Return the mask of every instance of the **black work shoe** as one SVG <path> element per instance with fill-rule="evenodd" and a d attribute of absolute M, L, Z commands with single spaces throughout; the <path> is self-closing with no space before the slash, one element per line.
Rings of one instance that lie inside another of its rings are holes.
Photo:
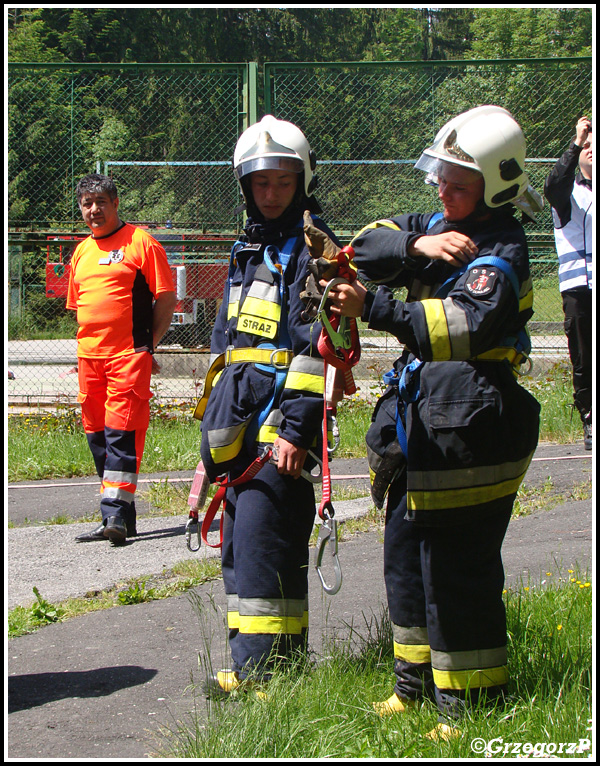
<path fill-rule="evenodd" d="M 124 520 L 116 516 L 114 517 L 109 517 L 104 528 L 104 537 L 110 539 L 111 542 L 116 543 L 123 542 L 127 536 L 127 529 Z"/>
<path fill-rule="evenodd" d="M 106 539 L 104 536 L 104 524 L 102 523 L 97 527 L 89 532 L 83 533 L 74 539 L 79 542 L 100 541 L 105 541 Z"/>
<path fill-rule="evenodd" d="M 81 542 L 104 541 L 108 538 L 104 535 L 105 527 L 103 522 L 97 527 L 89 532 L 83 533 L 75 538 L 76 541 Z M 126 521 L 126 537 L 132 537 L 137 536 L 136 521 Z"/>
<path fill-rule="evenodd" d="M 584 423 L 584 447 L 586 451 L 592 450 L 592 424 Z"/>

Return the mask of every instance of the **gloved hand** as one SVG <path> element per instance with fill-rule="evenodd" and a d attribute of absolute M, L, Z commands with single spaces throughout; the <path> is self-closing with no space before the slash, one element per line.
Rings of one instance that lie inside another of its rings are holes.
<path fill-rule="evenodd" d="M 338 269 L 336 257 L 341 248 L 334 243 L 326 233 L 314 226 L 310 213 L 307 209 L 304 213 L 304 238 L 312 257 L 307 266 L 309 274 L 306 280 L 305 290 L 299 296 L 306 306 L 302 316 L 305 321 L 310 321 L 316 317 L 323 292 L 323 288 L 320 284 L 321 279 L 328 281 L 336 276 Z"/>
<path fill-rule="evenodd" d="M 340 252 L 341 248 L 335 244 L 325 232 L 314 226 L 311 216 L 310 211 L 305 210 L 303 218 L 304 220 L 304 238 L 312 258 L 318 259 L 322 257 L 329 261 L 335 261 L 337 254 Z"/>

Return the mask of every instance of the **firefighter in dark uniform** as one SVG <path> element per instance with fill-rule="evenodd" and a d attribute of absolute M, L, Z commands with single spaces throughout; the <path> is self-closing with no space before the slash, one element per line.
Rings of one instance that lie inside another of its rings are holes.
<path fill-rule="evenodd" d="M 447 738 L 458 732 L 454 724 L 469 703 L 501 699 L 509 682 L 501 548 L 517 491 L 537 445 L 540 405 L 518 382 L 515 373 L 529 351 L 526 323 L 532 315 L 532 288 L 525 232 L 513 215 L 513 204 L 531 216 L 542 207 L 541 197 L 530 187 L 524 169 L 525 143 L 522 131 L 509 113 L 499 107 L 483 106 L 458 116 L 442 128 L 415 166 L 427 172 L 427 182 L 437 184 L 444 214 L 406 214 L 369 225 L 351 242 L 360 279 L 380 285 L 375 295 L 359 283 L 338 286 L 332 291 L 333 313 L 361 317 L 372 329 L 390 331 L 406 348 L 385 379 L 390 384 L 376 405 L 367 439 L 373 498 L 381 508 L 387 496 L 384 572 L 394 639 L 396 684 L 391 698 L 373 705 L 381 715 L 405 711 L 427 695 L 436 698 L 441 717 L 430 738 Z M 406 287 L 406 300 L 397 300 L 392 290 Z"/>
<path fill-rule="evenodd" d="M 309 538 L 315 518 L 315 495 L 309 476 L 313 450 L 318 456 L 323 413 L 324 363 L 316 348 L 321 325 L 314 326 L 306 316 L 300 294 L 305 288 L 309 255 L 303 234 L 303 211 L 310 210 L 315 226 L 334 236 L 316 215 L 321 211 L 313 195 L 316 185 L 315 156 L 302 132 L 294 125 L 268 115 L 242 133 L 234 153 L 234 170 L 243 194 L 248 216 L 243 235 L 234 247 L 224 299 L 213 330 L 211 348 L 213 362 L 207 380 L 217 371 L 202 417 L 202 460 L 211 481 L 227 472 L 230 482 L 239 479 L 266 447 L 274 449 L 274 458 L 253 478 L 227 490 L 222 547 L 222 568 L 226 592 L 232 668 L 218 672 L 209 682 L 209 689 L 230 693 L 251 674 L 253 680 L 267 681 L 277 659 L 288 658 L 306 647 L 308 619 L 307 584 Z"/>

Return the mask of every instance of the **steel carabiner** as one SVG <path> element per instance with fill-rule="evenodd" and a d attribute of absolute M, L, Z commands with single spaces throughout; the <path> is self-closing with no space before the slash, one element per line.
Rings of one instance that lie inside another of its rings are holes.
<path fill-rule="evenodd" d="M 330 595 L 334 595 L 340 590 L 342 583 L 342 572 L 338 556 L 337 521 L 330 517 L 326 517 L 322 522 L 317 541 L 315 556 L 315 567 L 324 591 Z M 332 560 L 335 577 L 335 582 L 333 586 L 328 586 L 321 570 L 324 554 L 327 547 L 329 548 Z"/>
<path fill-rule="evenodd" d="M 310 449 L 308 453 L 315 462 L 315 466 L 309 471 L 303 468 L 301 471 L 301 476 L 312 484 L 317 484 L 322 482 L 323 476 L 322 462 Z M 278 463 L 278 450 L 274 445 L 270 447 L 268 445 L 263 452 L 263 456 L 270 452 L 271 456 L 269 462 L 275 465 Z"/>
<path fill-rule="evenodd" d="M 342 316 L 339 319 L 339 325 L 336 331 L 332 326 L 327 315 L 325 308 L 331 288 L 339 284 L 346 284 L 349 282 L 345 279 L 336 277 L 329 281 L 325 287 L 318 310 L 317 315 L 318 319 L 321 323 L 330 339 L 334 349 L 350 349 L 352 346 L 352 338 L 350 322 L 348 317 Z"/>
<path fill-rule="evenodd" d="M 185 535 L 187 548 L 192 552 L 197 552 L 201 547 L 201 527 L 198 518 L 190 516 L 186 525 Z M 196 548 L 192 547 L 191 539 L 194 534 L 197 534 L 198 545 Z"/>

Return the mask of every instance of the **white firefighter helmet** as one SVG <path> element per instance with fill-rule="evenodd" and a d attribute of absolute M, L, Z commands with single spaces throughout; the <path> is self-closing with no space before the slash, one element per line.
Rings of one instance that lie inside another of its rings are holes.
<path fill-rule="evenodd" d="M 268 169 L 279 169 L 299 173 L 304 172 L 304 190 L 307 196 L 311 196 L 318 184 L 314 171 L 316 167 L 316 157 L 302 131 L 292 123 L 278 119 L 271 115 L 266 115 L 262 119 L 245 130 L 240 137 L 235 148 L 233 163 L 235 176 L 244 190 L 241 179 L 254 171 Z"/>
<path fill-rule="evenodd" d="M 472 109 L 453 118 L 439 130 L 432 145 L 423 152 L 415 167 L 428 173 L 427 182 L 437 184 L 437 172 L 441 161 L 481 172 L 485 184 L 484 197 L 485 204 L 492 209 L 515 201 L 528 191 L 529 178 L 525 171 L 526 144 L 522 129 L 507 110 L 497 106 L 486 105 Z"/>

